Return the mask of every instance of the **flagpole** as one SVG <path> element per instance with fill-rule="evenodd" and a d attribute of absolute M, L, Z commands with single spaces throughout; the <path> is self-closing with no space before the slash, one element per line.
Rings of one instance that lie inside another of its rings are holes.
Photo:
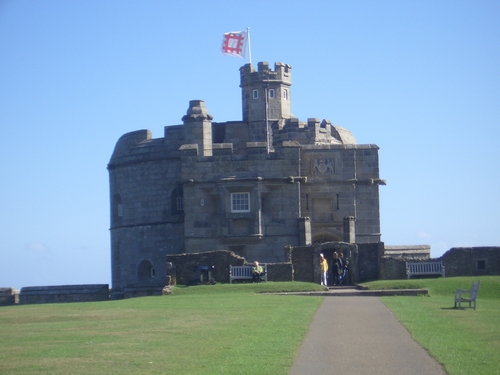
<path fill-rule="evenodd" d="M 249 58 L 250 66 L 252 63 L 251 53 L 250 40 L 250 29 L 251 28 L 247 27 L 248 46 L 248 50 Z"/>

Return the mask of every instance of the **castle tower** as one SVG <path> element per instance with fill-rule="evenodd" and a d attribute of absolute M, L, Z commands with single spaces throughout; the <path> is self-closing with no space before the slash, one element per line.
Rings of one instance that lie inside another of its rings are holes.
<path fill-rule="evenodd" d="M 211 120 L 214 118 L 208 113 L 203 100 L 191 100 L 186 115 L 181 118 L 184 124 L 184 128 L 185 144 L 198 144 L 198 156 L 212 156 L 212 125 Z"/>
<path fill-rule="evenodd" d="M 268 62 L 259 62 L 257 71 L 256 72 L 251 64 L 247 64 L 240 68 L 240 85 L 242 92 L 243 121 L 249 124 L 249 128 L 250 140 L 254 142 L 264 142 L 268 139 L 271 123 L 292 117 L 291 110 L 291 95 L 290 91 L 291 81 L 291 65 L 280 63 L 275 63 L 274 71 L 270 69 Z"/>

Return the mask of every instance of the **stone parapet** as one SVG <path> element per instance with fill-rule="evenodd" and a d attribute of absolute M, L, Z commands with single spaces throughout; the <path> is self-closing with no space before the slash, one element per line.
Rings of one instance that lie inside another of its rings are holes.
<path fill-rule="evenodd" d="M 425 260 L 430 259 L 430 245 L 404 245 L 400 246 L 385 246 L 384 251 L 384 256 L 388 257 L 397 258 L 401 259 L 405 261 L 418 260 Z"/>
<path fill-rule="evenodd" d="M 109 299 L 109 284 L 88 284 L 86 285 L 72 285 L 50 286 L 24 287 L 21 290 L 19 296 L 19 304 L 33 304 L 54 303 L 83 302 L 104 301 Z"/>

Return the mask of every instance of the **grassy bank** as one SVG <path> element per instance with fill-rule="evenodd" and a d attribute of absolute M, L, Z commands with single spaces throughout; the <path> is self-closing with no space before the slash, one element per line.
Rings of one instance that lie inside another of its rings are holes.
<path fill-rule="evenodd" d="M 12 306 L 0 308 L 0 374 L 239 374 L 243 373 L 264 374 L 286 374 L 293 363 L 294 355 L 304 336 L 313 315 L 322 298 L 293 296 L 263 295 L 259 292 L 312 290 L 321 286 L 305 283 L 265 283 L 187 287 L 176 287 L 172 296 L 148 297 L 106 302 Z"/>
<path fill-rule="evenodd" d="M 391 281 L 378 281 L 365 284 L 373 289 L 422 288 L 429 289 L 429 297 L 385 297 L 381 300 L 393 311 L 400 322 L 407 328 L 418 343 L 429 351 L 431 355 L 443 364 L 450 375 L 490 374 L 500 374 L 500 306 L 500 275 L 489 277 L 468 277 Z M 470 289 L 472 282 L 481 279 L 477 303 L 477 310 L 469 309 L 453 309 L 453 291 L 457 289 Z"/>

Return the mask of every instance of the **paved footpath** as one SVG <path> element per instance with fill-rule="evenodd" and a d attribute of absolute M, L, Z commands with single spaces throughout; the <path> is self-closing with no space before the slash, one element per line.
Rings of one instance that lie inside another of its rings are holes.
<path fill-rule="evenodd" d="M 405 327 L 401 325 L 390 310 L 382 303 L 378 297 L 326 297 L 314 316 L 308 332 L 298 351 L 294 364 L 289 373 L 291 375 L 321 375 L 325 374 L 358 375 L 370 374 L 379 375 L 446 375 L 444 368 L 413 340 Z"/>

